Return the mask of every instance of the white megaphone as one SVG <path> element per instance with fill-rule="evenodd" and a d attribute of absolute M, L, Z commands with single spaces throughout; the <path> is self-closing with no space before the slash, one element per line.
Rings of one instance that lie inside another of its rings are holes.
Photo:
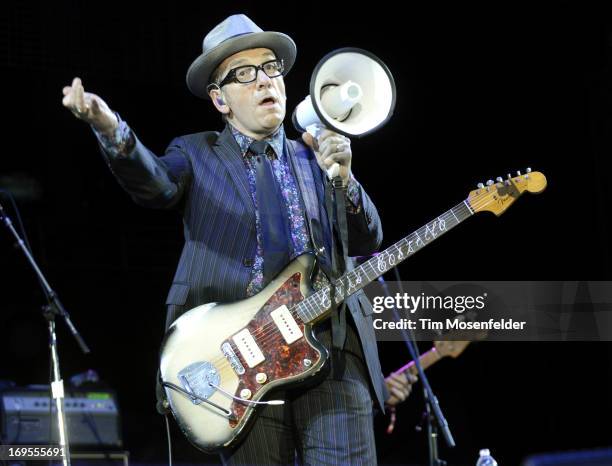
<path fill-rule="evenodd" d="M 310 86 L 310 94 L 295 108 L 292 118 L 295 128 L 301 132 L 307 131 L 316 138 L 324 127 L 351 138 L 364 136 L 373 132 L 385 125 L 392 115 L 396 100 L 396 89 L 392 75 L 384 63 L 372 53 L 358 48 L 343 48 L 331 52 L 319 61 L 311 77 Z M 336 164 L 328 169 L 328 175 L 332 178 L 337 175 L 339 166 Z"/>

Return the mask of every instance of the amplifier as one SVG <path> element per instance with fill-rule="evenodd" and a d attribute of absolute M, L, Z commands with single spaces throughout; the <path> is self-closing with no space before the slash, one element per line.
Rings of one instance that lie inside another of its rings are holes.
<path fill-rule="evenodd" d="M 59 443 L 55 404 L 55 400 L 51 399 L 49 395 L 48 386 L 35 386 L 24 388 L 14 388 L 0 392 L 0 410 L 1 420 L 0 431 L 3 444 L 55 444 Z M 119 412 L 114 393 L 107 390 L 85 390 L 80 389 L 68 391 L 64 400 L 70 446 L 89 447 L 101 447 L 114 449 L 122 447 L 122 438 L 120 432 Z"/>

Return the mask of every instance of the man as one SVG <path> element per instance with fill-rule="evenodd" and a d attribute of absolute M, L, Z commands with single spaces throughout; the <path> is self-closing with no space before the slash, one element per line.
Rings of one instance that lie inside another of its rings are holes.
<path fill-rule="evenodd" d="M 204 38 L 203 51 L 187 71 L 187 86 L 197 96 L 211 101 L 226 123 L 225 131 L 198 133 L 174 138 L 163 157 L 157 157 L 144 146 L 127 125 L 99 96 L 85 92 L 79 78 L 63 90 L 63 103 L 74 115 L 90 124 L 99 139 L 112 172 L 137 203 L 150 207 L 182 209 L 186 241 L 167 301 L 168 309 L 166 327 L 186 310 L 207 302 L 233 302 L 258 293 L 291 259 L 305 252 L 316 252 L 323 269 L 314 278 L 314 288 L 326 285 L 343 253 L 332 231 L 338 225 L 326 206 L 326 179 L 324 170 L 337 163 L 345 191 L 349 256 L 370 254 L 381 244 L 382 232 L 376 208 L 350 172 L 352 153 L 348 138 L 327 130 L 316 140 L 308 134 L 303 135 L 304 144 L 286 139 L 283 126 L 286 99 L 284 77 L 295 61 L 295 43 L 285 34 L 263 31 L 245 15 L 233 15 L 218 25 Z M 316 333 L 333 354 L 332 369 L 325 379 L 307 389 L 289 390 L 274 397 L 287 400 L 284 406 L 265 406 L 244 441 L 221 455 L 226 464 L 292 464 L 295 454 L 305 464 L 375 464 L 376 458 L 373 441 L 371 388 L 380 407 L 405 400 L 410 391 L 410 381 L 403 376 L 389 378 L 386 383 L 382 377 L 371 320 L 372 307 L 361 291 L 346 300 L 350 316 L 345 324 L 340 310 L 332 323 L 320 323 Z"/>

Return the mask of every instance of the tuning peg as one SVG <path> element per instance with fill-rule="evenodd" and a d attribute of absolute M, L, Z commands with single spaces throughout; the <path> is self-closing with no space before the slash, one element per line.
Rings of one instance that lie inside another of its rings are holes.
<path fill-rule="evenodd" d="M 484 188 L 484 184 L 482 183 L 478 183 L 477 186 L 479 189 L 483 189 Z"/>
<path fill-rule="evenodd" d="M 531 173 L 531 171 L 532 171 L 530 167 L 527 167 L 526 169 L 526 173 Z"/>
<path fill-rule="evenodd" d="M 493 183 L 493 180 L 489 179 L 486 184 L 488 185 L 486 186 L 490 186 L 493 185 L 494 181 Z"/>
<path fill-rule="evenodd" d="M 502 183 L 503 181 L 502 177 L 497 177 L 496 180 L 497 182 Z"/>
<path fill-rule="evenodd" d="M 521 172 L 519 169 L 517 172 L 517 176 L 521 176 Z"/>

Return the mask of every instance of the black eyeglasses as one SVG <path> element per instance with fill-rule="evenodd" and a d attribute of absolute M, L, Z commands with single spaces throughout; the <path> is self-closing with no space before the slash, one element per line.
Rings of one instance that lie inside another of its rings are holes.
<path fill-rule="evenodd" d="M 258 71 L 261 70 L 270 78 L 274 78 L 282 75 L 284 68 L 284 64 L 283 60 L 275 60 L 277 59 L 268 61 L 257 66 L 255 65 L 247 65 L 233 68 L 218 85 L 220 87 L 233 82 L 244 83 L 249 83 L 255 81 L 257 78 Z"/>

